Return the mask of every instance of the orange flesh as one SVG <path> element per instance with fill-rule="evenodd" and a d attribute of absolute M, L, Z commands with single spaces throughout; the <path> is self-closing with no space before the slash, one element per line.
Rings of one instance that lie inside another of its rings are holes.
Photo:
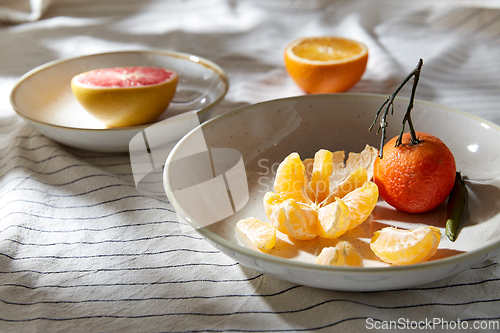
<path fill-rule="evenodd" d="M 311 60 L 325 61 L 338 60 L 342 60 L 356 55 L 362 52 L 362 48 L 359 45 L 346 40 L 333 38 L 323 38 L 319 39 L 313 39 L 305 41 L 293 48 L 293 52 L 299 57 Z"/>

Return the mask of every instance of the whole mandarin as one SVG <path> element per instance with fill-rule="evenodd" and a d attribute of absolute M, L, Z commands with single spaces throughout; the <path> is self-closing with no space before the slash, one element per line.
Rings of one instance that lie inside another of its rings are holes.
<path fill-rule="evenodd" d="M 455 159 L 449 148 L 438 138 L 427 133 L 416 132 L 417 139 L 421 142 L 412 145 L 410 133 L 404 133 L 402 140 L 402 145 L 395 147 L 396 137 L 392 139 L 384 145 L 382 158 L 377 158 L 374 165 L 374 181 L 378 186 L 380 195 L 388 204 L 399 210 L 411 213 L 420 213 L 430 211 L 438 206 L 447 199 L 454 185 L 456 170 Z"/>

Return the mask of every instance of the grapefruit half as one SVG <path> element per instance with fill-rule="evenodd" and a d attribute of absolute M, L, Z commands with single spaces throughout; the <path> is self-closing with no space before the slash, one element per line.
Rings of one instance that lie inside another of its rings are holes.
<path fill-rule="evenodd" d="M 126 127 L 146 124 L 151 122 L 165 111 L 169 105 L 175 93 L 179 77 L 175 71 L 157 67 L 117 67 L 92 70 L 76 75 L 71 82 L 72 91 L 79 103 L 91 114 L 109 127 Z"/>

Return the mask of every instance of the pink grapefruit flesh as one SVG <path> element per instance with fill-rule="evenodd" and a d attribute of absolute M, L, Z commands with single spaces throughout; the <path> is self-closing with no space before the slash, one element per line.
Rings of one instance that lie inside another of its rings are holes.
<path fill-rule="evenodd" d="M 168 69 L 155 67 L 117 67 L 92 70 L 75 76 L 71 82 L 72 91 L 79 102 L 89 113 L 109 127 L 126 127 L 146 124 L 151 122 L 166 110 L 174 96 L 178 80 L 178 76 L 176 72 Z"/>

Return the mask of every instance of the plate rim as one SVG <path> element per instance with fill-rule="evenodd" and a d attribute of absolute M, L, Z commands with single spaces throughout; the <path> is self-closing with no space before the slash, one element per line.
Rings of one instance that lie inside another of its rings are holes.
<path fill-rule="evenodd" d="M 219 244 L 232 251 L 246 256 L 252 258 L 270 263 L 274 263 L 303 270 L 318 271 L 324 273 L 350 273 L 354 274 L 399 273 L 406 273 L 414 271 L 421 271 L 438 269 L 454 265 L 461 265 L 465 263 L 481 256 L 485 256 L 500 248 L 500 239 L 490 244 L 483 248 L 458 254 L 453 256 L 417 264 L 381 267 L 343 267 L 319 265 L 311 263 L 296 261 L 278 257 L 268 254 L 250 249 L 227 240 L 204 227 L 194 228 L 188 222 L 188 226 L 207 239 L 209 243 L 213 242 Z M 172 193 L 167 175 L 169 169 L 168 166 L 174 153 L 183 142 L 195 131 L 205 126 L 210 126 L 212 122 L 216 122 L 222 119 L 258 106 L 291 100 L 302 99 L 336 98 L 349 96 L 355 98 L 365 98 L 367 97 L 383 99 L 387 99 L 388 95 L 369 93 L 350 93 L 345 93 L 301 95 L 270 100 L 243 106 L 213 118 L 201 124 L 187 134 L 176 144 L 167 158 L 163 174 L 164 189 L 168 193 Z M 500 126 L 493 123 L 483 118 L 473 115 L 461 110 L 425 100 L 415 99 L 414 104 L 421 104 L 443 109 L 450 112 L 456 113 L 474 120 L 488 125 L 493 129 L 500 133 Z M 180 215 L 185 221 L 187 213 L 175 211 Z M 403 97 L 396 97 L 396 100 L 409 101 L 409 98 Z M 169 198 L 170 202 L 176 202 L 175 197 Z"/>
<path fill-rule="evenodd" d="M 83 128 L 59 125 L 38 120 L 28 116 L 19 109 L 14 101 L 14 96 L 16 92 L 26 79 L 35 74 L 50 67 L 79 59 L 88 58 L 96 56 L 101 56 L 119 54 L 132 54 L 136 53 L 155 54 L 185 59 L 191 61 L 190 57 L 196 57 L 198 61 L 193 61 L 211 69 L 218 74 L 224 84 L 224 90 L 220 97 L 205 107 L 197 111 L 197 114 L 200 115 L 208 111 L 221 103 L 229 91 L 229 79 L 224 69 L 214 62 L 203 57 L 197 55 L 181 52 L 169 50 L 155 49 L 149 49 L 145 50 L 127 50 L 107 52 L 96 53 L 53 60 L 38 66 L 30 70 L 21 76 L 17 81 L 10 92 L 9 99 L 11 105 L 15 112 L 21 117 L 42 126 L 46 126 L 54 128 L 66 130 L 107 132 L 116 131 L 140 131 L 156 123 L 155 122 L 142 125 L 124 127 L 102 128 Z"/>

